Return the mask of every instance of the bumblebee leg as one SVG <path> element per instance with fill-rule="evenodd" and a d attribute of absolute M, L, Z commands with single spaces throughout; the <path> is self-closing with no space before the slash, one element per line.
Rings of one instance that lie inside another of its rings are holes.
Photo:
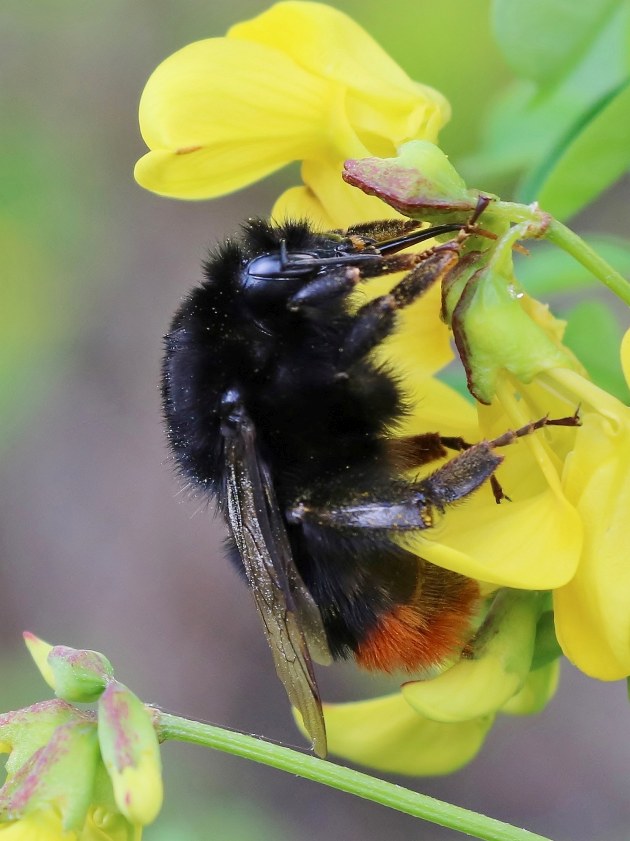
<path fill-rule="evenodd" d="M 316 307 L 321 304 L 350 293 L 362 278 L 360 269 L 355 265 L 346 265 L 331 270 L 316 277 L 304 285 L 300 290 L 290 297 L 287 303 L 287 308 L 291 311 L 296 312 L 311 307 Z"/>
<path fill-rule="evenodd" d="M 477 490 L 486 480 L 490 480 L 503 459 L 495 450 L 513 443 L 516 439 L 532 433 L 546 426 L 579 426 L 578 412 L 574 416 L 556 419 L 542 418 L 515 430 L 508 430 L 499 437 L 469 445 L 462 439 L 446 439 L 465 445 L 462 452 L 420 482 L 403 486 L 394 484 L 371 497 L 365 493 L 341 504 L 324 507 L 312 506 L 307 503 L 298 503 L 285 512 L 287 519 L 294 524 L 315 524 L 320 526 L 353 530 L 376 530 L 399 531 L 422 530 L 432 527 L 434 510 L 443 511 L 447 505 L 455 503 Z M 502 490 L 497 501 L 504 498 Z"/>
<path fill-rule="evenodd" d="M 496 239 L 495 233 L 477 228 L 475 223 L 491 201 L 488 196 L 480 195 L 475 210 L 466 224 L 436 226 L 387 241 L 379 241 L 374 247 L 384 255 L 389 255 L 415 242 L 441 234 L 458 230 L 458 235 L 455 239 L 415 255 L 400 255 L 387 258 L 383 263 L 383 267 L 373 274 L 383 274 L 404 269 L 406 260 L 411 271 L 387 294 L 374 299 L 358 310 L 354 323 L 340 352 L 340 364 L 342 369 L 350 367 L 368 353 L 394 330 L 398 311 L 416 301 L 434 284 L 444 279 L 459 260 L 462 244 L 474 233 Z M 362 269 L 362 276 L 367 277 L 371 267 L 367 266 Z"/>
<path fill-rule="evenodd" d="M 308 307 L 314 307 L 323 302 L 349 293 L 359 282 L 372 278 L 413 269 L 432 255 L 433 249 L 417 254 L 394 255 L 395 252 L 442 234 L 462 230 L 463 226 L 459 224 L 442 225 L 418 230 L 418 223 L 414 222 L 411 226 L 407 223 L 389 226 L 379 223 L 365 226 L 364 233 L 347 234 L 354 251 L 339 256 L 339 265 L 332 267 L 329 271 L 307 283 L 289 299 L 287 305 L 290 310 L 295 311 Z M 394 231 L 394 238 L 382 239 L 376 238 L 380 233 Z M 368 236 L 366 232 L 372 232 L 375 238 Z M 333 261 L 334 257 L 325 259 Z"/>
<path fill-rule="evenodd" d="M 572 427 L 580 425 L 579 410 L 573 416 L 551 419 L 546 416 L 514 430 L 508 430 L 496 438 L 471 445 L 461 439 L 449 439 L 458 447 L 463 447 L 463 452 L 448 462 L 420 483 L 421 487 L 434 506 L 439 509 L 464 497 L 476 490 L 486 479 L 490 480 L 497 504 L 507 498 L 497 480 L 493 475 L 503 458 L 494 452 L 495 449 L 509 445 L 519 438 L 533 433 L 547 426 L 567 426 Z"/>
<path fill-rule="evenodd" d="M 454 450 L 460 452 L 470 449 L 474 445 L 459 436 L 443 436 L 438 433 L 426 433 L 415 436 L 411 436 L 390 442 L 389 449 L 396 465 L 399 470 L 410 470 L 447 456 L 447 450 Z M 510 501 L 494 474 L 489 479 L 495 500 L 499 503 L 504 499 Z"/>
<path fill-rule="evenodd" d="M 316 277 L 307 283 L 287 301 L 288 310 L 297 311 L 309 307 L 315 307 L 329 300 L 340 297 L 351 292 L 357 284 L 368 279 L 403 271 L 408 271 L 416 266 L 429 253 L 398 255 L 387 259 L 376 252 L 366 250 L 356 255 L 356 262 L 352 263 L 348 258 L 345 265 L 340 265 Z"/>
<path fill-rule="evenodd" d="M 448 439 L 443 438 L 439 433 L 424 433 L 395 439 L 388 439 L 387 444 L 388 455 L 398 473 L 416 468 L 447 456 Z"/>
<path fill-rule="evenodd" d="M 424 259 L 403 278 L 388 294 L 377 297 L 360 308 L 357 313 L 352 327 L 340 352 L 340 365 L 342 369 L 349 367 L 364 357 L 387 337 L 395 328 L 398 311 L 414 302 L 436 283 L 442 280 L 458 261 L 460 241 L 439 246 L 428 253 L 424 253 Z M 386 262 L 392 263 L 401 259 L 400 255 Z M 411 257 L 420 255 L 407 255 Z"/>
<path fill-rule="evenodd" d="M 420 482 L 406 486 L 392 485 L 370 499 L 366 493 L 341 503 L 324 506 L 315 506 L 302 502 L 296 504 L 284 513 L 291 524 L 313 525 L 344 530 L 418 531 L 430 528 L 434 521 L 434 510 L 442 511 L 447 505 L 466 497 L 491 477 L 503 459 L 493 451 L 491 443 L 486 441 L 475 445 L 450 461 Z"/>
<path fill-rule="evenodd" d="M 342 234 L 346 236 L 360 248 L 376 244 L 380 241 L 395 237 L 399 237 L 421 228 L 422 223 L 416 220 L 406 219 L 385 219 L 356 224 L 350 227 Z"/>
<path fill-rule="evenodd" d="M 320 507 L 301 502 L 284 511 L 288 522 L 294 525 L 303 525 L 337 529 L 353 532 L 364 530 L 383 531 L 416 531 L 430 528 L 433 523 L 431 508 L 422 497 L 412 493 L 411 488 L 407 500 L 382 499 L 376 500 L 368 500 L 364 497 L 340 504 Z"/>

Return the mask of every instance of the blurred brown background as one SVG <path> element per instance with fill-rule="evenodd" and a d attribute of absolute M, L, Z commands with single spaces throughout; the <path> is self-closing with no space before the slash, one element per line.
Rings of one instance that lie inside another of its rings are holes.
<path fill-rule="evenodd" d="M 233 231 L 245 215 L 267 213 L 275 197 L 292 179 L 286 173 L 234 196 L 206 204 L 169 201 L 144 192 L 132 180 L 133 163 L 145 151 L 137 130 L 137 102 L 145 80 L 160 60 L 189 41 L 223 33 L 230 23 L 263 10 L 263 0 L 239 0 L 226 6 L 183 0 L 81 0 L 4 0 L 0 9 L 0 299 L 4 334 L 0 339 L 0 707 L 3 711 L 47 696 L 21 645 L 20 632 L 27 628 L 54 642 L 103 650 L 115 664 L 118 676 L 144 699 L 180 713 L 300 745 L 249 595 L 221 555 L 222 527 L 198 504 L 178 497 L 162 434 L 158 388 L 161 339 L 178 300 L 197 279 L 207 245 Z M 620 841 L 630 838 L 630 718 L 623 686 L 593 683 L 566 666 L 558 697 L 541 717 L 498 721 L 477 761 L 450 778 L 401 781 L 417 789 L 519 824 L 561 841 Z M 310 839 L 453 839 L 461 836 L 271 770 L 213 752 L 170 744 L 164 751 L 168 804 L 147 839 Z M 388 3 L 334 2 L 356 16 L 395 56 L 412 76 L 437 86 L 454 102 L 455 119 L 444 135 L 445 148 L 456 157 L 474 149 L 483 107 L 508 80 L 509 73 L 490 41 L 486 0 L 398 0 Z M 379 691 L 379 686 L 343 666 L 320 672 L 325 697 L 337 701 Z M 620 190 L 589 214 L 589 227 L 627 232 Z"/>

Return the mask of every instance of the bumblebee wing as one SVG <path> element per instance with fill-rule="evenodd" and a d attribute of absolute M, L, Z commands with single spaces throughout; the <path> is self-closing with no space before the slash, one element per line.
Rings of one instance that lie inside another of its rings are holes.
<path fill-rule="evenodd" d="M 238 429 L 224 439 L 227 474 L 227 519 L 231 533 L 240 554 L 273 657 L 277 673 L 284 685 L 291 703 L 298 709 L 318 755 L 325 756 L 327 751 L 325 727 L 319 693 L 295 598 L 296 591 L 317 610 L 301 579 L 293 561 L 288 540 L 269 474 L 259 455 L 255 440 L 255 431 L 251 421 L 243 419 Z"/>
<path fill-rule="evenodd" d="M 285 571 L 290 593 L 293 599 L 293 608 L 300 617 L 300 624 L 308 642 L 308 648 L 315 661 L 323 665 L 330 665 L 332 660 L 323 623 L 319 609 L 302 579 L 292 558 L 292 553 L 269 471 L 265 463 L 261 460 L 259 465 L 262 484 L 266 500 L 273 541 L 277 551 L 276 557 Z"/>

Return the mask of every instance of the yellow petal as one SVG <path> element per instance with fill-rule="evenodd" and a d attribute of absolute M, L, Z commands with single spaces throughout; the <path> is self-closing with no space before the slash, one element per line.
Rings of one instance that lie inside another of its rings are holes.
<path fill-rule="evenodd" d="M 331 86 L 303 70 L 285 55 L 265 46 L 233 39 L 215 38 L 190 44 L 166 59 L 154 72 L 148 81 L 140 101 L 140 123 L 142 134 L 151 151 L 137 163 L 135 175 L 141 185 L 156 192 L 184 198 L 210 197 L 239 188 L 266 175 L 293 160 L 320 155 L 322 146 L 327 147 L 325 114 L 330 110 Z"/>
<path fill-rule="evenodd" d="M 415 553 L 431 562 L 470 577 L 497 585 L 528 589 L 552 589 L 567 583 L 575 574 L 582 545 L 581 518 L 557 486 L 550 487 L 531 454 L 524 439 L 504 449 L 505 462 L 495 474 L 510 499 L 497 505 L 487 482 L 456 506 L 449 507 L 443 518 L 430 529 L 401 537 L 401 543 Z"/>
<path fill-rule="evenodd" d="M 48 685 L 54 690 L 55 688 L 55 678 L 51 667 L 48 661 L 48 656 L 54 647 L 32 633 L 27 631 L 23 633 L 24 642 L 42 676 Z"/>
<path fill-rule="evenodd" d="M 375 197 L 368 196 L 361 191 L 345 183 L 341 178 L 343 163 L 341 158 L 337 161 L 322 158 L 321 160 L 303 162 L 302 176 L 306 186 L 291 188 L 281 195 L 274 206 L 272 214 L 273 218 L 277 220 L 308 218 L 319 230 L 344 229 L 362 222 L 370 222 L 377 219 L 402 218 L 398 213 Z"/>
<path fill-rule="evenodd" d="M 529 500 L 496 505 L 488 485 L 477 491 L 476 498 L 465 501 L 460 508 L 450 508 L 441 525 L 401 541 L 405 547 L 434 564 L 495 585 L 531 589 L 552 589 L 562 585 L 572 578 L 576 570 L 582 541 L 580 520 L 572 507 L 561 503 L 549 490 Z M 512 491 L 504 481 L 502 485 Z"/>
<path fill-rule="evenodd" d="M 419 359 L 415 368 L 402 366 L 402 384 L 412 409 L 401 421 L 396 430 L 396 437 L 411 436 L 427 432 L 438 432 L 445 436 L 460 436 L 469 441 L 476 441 L 479 437 L 479 429 L 476 410 L 470 401 L 436 378 L 427 376 L 421 371 L 424 364 L 430 368 L 439 358 L 430 354 L 425 358 Z M 435 469 L 436 465 L 431 465 L 430 471 Z"/>
<path fill-rule="evenodd" d="M 62 829 L 60 816 L 51 808 L 32 814 L 10 823 L 0 823 L 0 840 L 5 841 L 78 841 L 78 833 L 71 831 L 67 832 Z"/>
<path fill-rule="evenodd" d="M 567 657 L 584 672 L 599 679 L 612 680 L 630 675 L 630 525 L 630 410 L 602 393 L 602 408 L 606 407 L 606 416 L 586 411 L 576 438 L 575 450 L 567 462 L 565 481 L 566 493 L 574 502 L 585 524 L 585 545 L 578 572 L 569 584 L 553 595 L 558 639 Z M 618 409 L 616 415 L 611 411 L 616 402 Z"/>
<path fill-rule="evenodd" d="M 271 217 L 275 222 L 280 223 L 289 220 L 307 219 L 317 231 L 328 231 L 344 226 L 339 224 L 329 216 L 322 203 L 314 192 L 305 186 L 297 186 L 287 189 L 276 201 L 272 210 Z"/>
<path fill-rule="evenodd" d="M 142 835 L 142 826 L 130 824 L 121 814 L 97 807 L 90 811 L 84 828 L 78 841 L 141 841 Z"/>
<path fill-rule="evenodd" d="M 530 673 L 522 689 L 503 706 L 501 712 L 513 715 L 527 715 L 541 712 L 554 695 L 558 686 L 560 671 L 560 661 L 556 660 Z"/>
<path fill-rule="evenodd" d="M 432 88 L 413 82 L 388 54 L 353 20 L 342 12 L 327 5 L 313 2 L 280 2 L 251 20 L 234 25 L 228 32 L 228 38 L 245 39 L 276 48 L 291 56 L 295 62 L 314 74 L 321 75 L 361 93 L 367 98 L 385 105 L 399 102 L 407 104 L 416 99 L 440 115 L 440 126 L 450 117 L 450 109 L 444 97 Z"/>
<path fill-rule="evenodd" d="M 433 679 L 422 681 L 410 681 L 401 687 L 403 697 L 418 713 L 434 721 L 447 722 L 461 722 L 480 717 L 492 715 L 521 689 L 529 672 L 534 648 L 538 607 L 536 596 L 530 593 L 504 592 L 499 597 L 505 604 L 501 607 L 496 601 L 495 609 L 503 609 L 504 613 L 488 619 L 493 625 L 487 628 L 488 638 L 472 659 L 461 661 Z"/>
<path fill-rule="evenodd" d="M 625 378 L 629 388 L 630 388 L 630 329 L 624 335 L 621 344 L 621 362 Z"/>
<path fill-rule="evenodd" d="M 387 772 L 416 775 L 434 775 L 450 773 L 470 761 L 477 753 L 493 720 L 492 716 L 454 724 L 446 724 L 425 719 L 414 712 L 401 695 L 397 694 L 355 703 L 324 705 L 324 709 L 330 752 L 354 762 Z"/>
<path fill-rule="evenodd" d="M 423 296 L 400 313 L 397 327 L 394 333 L 381 344 L 374 355 L 377 360 L 390 366 L 401 378 L 401 385 L 406 391 L 422 377 L 427 377 L 445 368 L 453 360 L 453 352 L 450 340 L 450 332 L 439 316 L 441 292 L 438 284 Z"/>

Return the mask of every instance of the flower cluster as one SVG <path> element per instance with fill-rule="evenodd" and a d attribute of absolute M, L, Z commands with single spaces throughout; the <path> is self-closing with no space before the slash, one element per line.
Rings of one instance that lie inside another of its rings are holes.
<path fill-rule="evenodd" d="M 414 408 L 396 433 L 405 436 L 433 432 L 474 441 L 493 438 L 548 415 L 559 419 L 580 412 L 580 427 L 550 427 L 513 445 L 497 475 L 512 502 L 497 506 L 491 493 L 481 490 L 432 528 L 404 538 L 405 544 L 427 561 L 477 580 L 492 606 L 465 659 L 431 680 L 411 680 L 392 696 L 351 704 L 325 706 L 330 750 L 376 768 L 407 773 L 446 773 L 466 762 L 477 752 L 497 712 L 524 714 L 540 710 L 556 690 L 559 649 L 586 674 L 607 681 L 630 675 L 630 565 L 627 561 L 630 525 L 625 514 L 630 502 L 630 409 L 592 383 L 562 342 L 563 324 L 521 290 L 512 270 L 512 248 L 517 237 L 534 235 L 531 230 L 488 216 L 497 236 L 472 274 L 452 283 L 443 301 L 437 288 L 405 311 L 398 331 L 377 350 L 379 360 L 395 368 Z M 207 198 L 235 190 L 294 160 L 301 160 L 304 185 L 290 189 L 276 202 L 274 216 L 307 217 L 328 229 L 397 213 L 352 186 L 340 178 L 344 159 L 391 157 L 407 141 L 425 141 L 419 162 L 406 146 L 392 176 L 422 193 L 425 220 L 472 198 L 434 143 L 450 111 L 440 93 L 412 81 L 351 19 L 323 4 L 293 1 L 277 3 L 259 17 L 234 26 L 226 36 L 192 44 L 167 59 L 151 76 L 140 103 L 140 123 L 149 151 L 135 168 L 139 184 L 158 193 L 180 198 Z M 475 404 L 448 387 L 437 376 L 452 359 L 450 324 L 466 367 Z M 622 348 L 625 373 L 630 370 L 630 338 Z M 383 292 L 381 279 L 364 291 L 367 298 Z"/>
<path fill-rule="evenodd" d="M 153 821 L 160 809 L 162 800 L 161 768 L 158 742 L 150 710 L 127 688 L 114 679 L 112 667 L 104 656 L 96 652 L 49 645 L 31 634 L 25 634 L 26 643 L 44 678 L 55 691 L 57 698 L 20 710 L 0 715 L 0 752 L 8 753 L 6 782 L 0 790 L 0 840 L 11 841 L 38 839 L 42 841 L 107 841 L 140 841 L 143 826 Z M 87 712 L 68 702 L 97 702 L 97 713 Z"/>

